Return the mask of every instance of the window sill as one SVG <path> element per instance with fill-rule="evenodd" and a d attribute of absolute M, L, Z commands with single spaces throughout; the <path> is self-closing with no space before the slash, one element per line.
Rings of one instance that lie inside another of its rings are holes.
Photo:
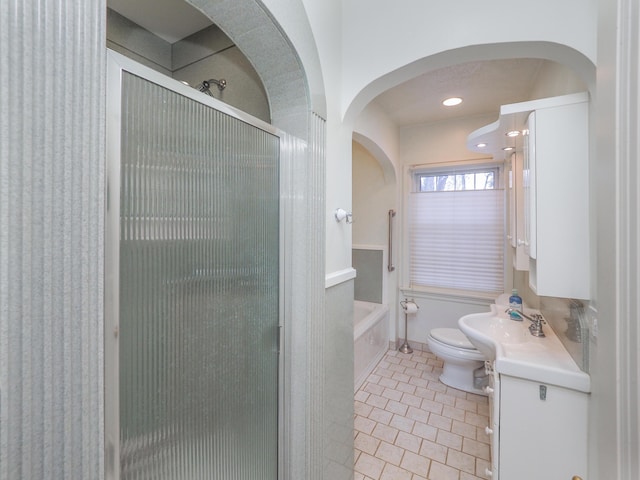
<path fill-rule="evenodd" d="M 410 295 L 419 298 L 435 298 L 453 300 L 471 303 L 484 304 L 489 303 L 493 303 L 502 292 L 490 293 L 451 289 L 432 287 L 406 286 L 398 288 L 405 296 Z"/>

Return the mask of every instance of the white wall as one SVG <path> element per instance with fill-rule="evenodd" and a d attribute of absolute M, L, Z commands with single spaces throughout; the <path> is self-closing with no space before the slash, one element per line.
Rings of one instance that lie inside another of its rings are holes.
<path fill-rule="evenodd" d="M 588 86 L 571 69 L 564 65 L 554 62 L 544 62 L 539 71 L 535 83 L 529 96 L 530 100 L 545 98 L 586 91 L 588 91 Z"/>
<path fill-rule="evenodd" d="M 457 118 L 442 122 L 407 126 L 400 129 L 400 158 L 402 166 L 428 164 L 487 158 L 491 158 L 479 153 L 469 151 L 466 147 L 467 136 L 475 130 L 497 120 L 498 116 L 497 111 L 495 114 L 481 115 L 470 117 Z"/>
<path fill-rule="evenodd" d="M 351 193 L 351 130 L 341 122 L 341 101 L 342 51 L 343 50 L 341 0 L 328 0 L 320 2 L 309 0 L 302 0 L 313 34 L 321 67 L 321 73 L 325 91 L 327 128 L 326 156 L 327 160 L 326 167 L 326 274 L 350 268 L 351 266 L 352 227 L 344 222 L 336 223 L 333 212 L 339 207 L 352 212 Z"/>
<path fill-rule="evenodd" d="M 383 168 L 373 155 L 359 143 L 353 141 L 353 162 L 352 166 L 353 172 L 353 212 L 355 221 L 353 225 L 353 245 L 376 245 L 387 246 L 388 238 L 388 210 L 395 208 L 396 177 L 386 180 Z"/>
<path fill-rule="evenodd" d="M 484 55 L 501 55 L 515 57 L 526 57 L 526 45 L 514 45 L 518 42 L 550 42 L 545 49 L 550 56 L 566 54 L 560 46 L 564 45 L 579 52 L 594 63 L 596 58 L 596 33 L 597 0 L 581 0 L 522 2 L 461 0 L 456 2 L 425 2 L 421 0 L 405 0 L 401 3 L 363 0 L 345 0 L 343 10 L 343 111 L 347 112 L 354 100 L 375 81 L 381 82 L 382 91 L 403 80 L 392 72 L 411 64 L 414 70 L 413 77 L 423 68 L 419 61 L 428 57 L 476 45 L 493 45 L 489 51 L 478 49 L 472 52 L 461 50 L 451 54 L 431 59 L 434 67 L 476 59 L 482 59 Z M 371 97 L 353 106 L 359 112 Z M 498 46 L 508 41 L 512 46 Z M 580 28 L 569 28 L 568 18 L 571 24 Z"/>
<path fill-rule="evenodd" d="M 638 167 L 640 119 L 640 97 L 638 37 L 640 33 L 638 3 L 634 0 L 609 1 L 600 0 L 598 40 L 599 74 L 595 102 L 597 127 L 594 131 L 597 152 L 592 161 L 594 176 L 592 194 L 597 210 L 596 218 L 597 260 L 594 272 L 598 280 L 595 298 L 599 323 L 599 335 L 592 356 L 592 397 L 590 422 L 590 468 L 593 478 L 630 480 L 640 478 L 640 438 L 638 384 L 640 376 L 638 319 L 640 315 L 638 299 L 640 262 L 638 228 L 638 205 L 640 177 Z"/>
<path fill-rule="evenodd" d="M 398 128 L 389 118 L 382 108 L 374 101 L 366 106 L 356 120 L 353 129 L 353 135 L 355 139 L 369 150 L 382 166 L 388 178 L 397 177 L 397 173 L 399 164 L 399 136 Z"/>

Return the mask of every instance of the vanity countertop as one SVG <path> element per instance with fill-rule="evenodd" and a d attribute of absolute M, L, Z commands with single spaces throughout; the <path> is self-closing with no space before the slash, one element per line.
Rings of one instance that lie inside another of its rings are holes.
<path fill-rule="evenodd" d="M 473 344 L 491 360 L 495 361 L 495 369 L 498 373 L 537 382 L 549 384 L 584 392 L 590 392 L 590 376 L 579 368 L 550 326 L 545 323 L 542 328 L 546 336 L 541 338 L 531 335 L 528 328 L 531 323 L 529 320 L 517 321 L 511 319 L 503 307 L 493 304 L 490 312 L 477 314 L 466 315 L 459 320 L 459 326 Z M 540 312 L 526 308 L 523 312 L 529 315 Z"/>

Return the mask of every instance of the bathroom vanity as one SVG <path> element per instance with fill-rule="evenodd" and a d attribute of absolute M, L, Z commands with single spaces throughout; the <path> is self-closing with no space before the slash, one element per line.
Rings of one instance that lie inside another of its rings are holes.
<path fill-rule="evenodd" d="M 536 337 L 529 332 L 529 321 L 514 321 L 499 307 L 493 304 L 491 312 L 463 316 L 459 321 L 459 327 L 476 347 L 485 355 L 490 384 L 486 389 L 490 405 L 490 424 L 487 430 L 491 440 L 491 467 L 486 473 L 490 478 L 507 480 L 572 479 L 575 475 L 586 479 L 587 463 L 587 435 L 590 377 L 578 367 L 550 327 L 543 323 L 544 338 Z M 528 314 L 539 313 L 532 310 L 525 310 Z"/>
<path fill-rule="evenodd" d="M 510 225 L 507 241 L 512 249 L 515 270 L 528 270 L 529 287 L 538 296 L 578 299 L 590 299 L 589 152 L 589 95 L 585 92 L 501 106 L 499 120 L 470 133 L 466 146 L 472 151 L 493 155 L 496 160 L 504 159 L 510 173 L 509 189 Z M 586 478 L 587 464 L 587 435 L 590 376 L 580 369 L 549 326 L 543 325 L 544 337 L 536 337 L 528 331 L 529 321 L 516 322 L 494 304 L 490 313 L 468 315 L 459 319 L 459 327 L 487 360 L 486 369 L 490 380 L 486 392 L 489 396 L 491 417 L 487 431 L 491 439 L 492 466 L 486 473 L 488 477 L 509 480 L 571 479 L 575 476 Z"/>

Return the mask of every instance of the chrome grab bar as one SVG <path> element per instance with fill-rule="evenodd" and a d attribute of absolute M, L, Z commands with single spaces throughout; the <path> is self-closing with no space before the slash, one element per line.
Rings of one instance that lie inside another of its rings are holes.
<path fill-rule="evenodd" d="M 388 211 L 388 221 L 389 225 L 388 240 L 388 271 L 392 273 L 395 269 L 395 266 L 393 265 L 392 256 L 392 236 L 393 224 L 392 219 L 396 214 L 395 210 L 392 209 Z"/>

